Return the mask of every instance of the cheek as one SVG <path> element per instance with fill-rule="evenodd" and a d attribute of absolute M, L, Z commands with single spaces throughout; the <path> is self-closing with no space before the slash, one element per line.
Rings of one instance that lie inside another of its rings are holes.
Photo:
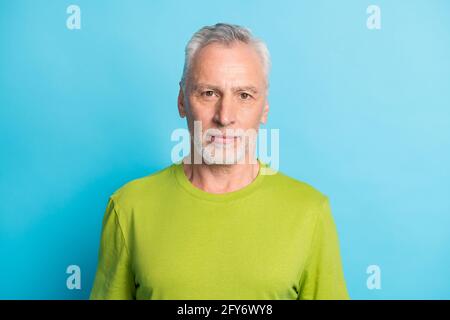
<path fill-rule="evenodd" d="M 194 109 L 192 111 L 192 116 L 191 114 L 192 121 L 201 121 L 203 125 L 211 123 L 213 121 L 214 113 L 212 113 L 208 110 Z"/>
<path fill-rule="evenodd" d="M 190 116 L 192 119 L 192 121 L 197 120 L 204 122 L 211 122 L 214 116 L 215 108 L 211 105 L 205 105 L 201 103 L 200 103 L 194 99 L 189 100 L 189 107 L 190 105 L 189 112 Z"/>
<path fill-rule="evenodd" d="M 248 127 L 256 128 L 258 127 L 262 117 L 263 111 L 263 107 L 262 105 L 258 106 L 254 105 L 256 106 L 252 106 L 252 108 L 244 108 L 242 109 L 241 118 L 242 122 Z"/>

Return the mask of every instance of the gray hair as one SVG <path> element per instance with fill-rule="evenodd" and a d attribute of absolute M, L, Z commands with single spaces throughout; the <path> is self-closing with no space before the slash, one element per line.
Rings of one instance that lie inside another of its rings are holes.
<path fill-rule="evenodd" d="M 237 41 L 247 44 L 252 45 L 260 56 L 262 61 L 267 86 L 269 82 L 268 80 L 271 63 L 269 51 L 265 43 L 252 35 L 251 30 L 242 26 L 224 23 L 218 23 L 212 26 L 205 26 L 195 33 L 187 44 L 185 50 L 185 59 L 182 77 L 180 83 L 184 91 L 185 88 L 186 80 L 195 54 L 202 48 L 211 43 L 219 43 L 229 45 Z"/>

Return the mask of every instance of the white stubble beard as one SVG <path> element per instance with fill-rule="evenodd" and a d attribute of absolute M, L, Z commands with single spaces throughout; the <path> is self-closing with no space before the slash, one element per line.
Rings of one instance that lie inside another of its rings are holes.
<path fill-rule="evenodd" d="M 205 147 L 202 136 L 194 135 L 193 143 L 195 151 L 200 155 L 201 155 L 206 164 L 215 164 L 230 165 L 240 163 L 246 154 L 246 146 L 244 136 L 242 136 L 236 140 L 236 147 L 234 141 L 230 146 L 226 146 L 222 144 L 213 142 L 209 142 L 205 141 Z"/>

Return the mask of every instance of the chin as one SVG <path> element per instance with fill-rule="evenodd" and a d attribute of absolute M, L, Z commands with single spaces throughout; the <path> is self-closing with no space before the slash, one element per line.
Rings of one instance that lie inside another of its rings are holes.
<path fill-rule="evenodd" d="M 232 165 L 242 163 L 245 158 L 245 151 L 242 147 L 238 146 L 236 151 L 234 148 L 226 148 L 216 147 L 210 144 L 203 149 L 203 158 L 205 163 L 209 164 Z"/>

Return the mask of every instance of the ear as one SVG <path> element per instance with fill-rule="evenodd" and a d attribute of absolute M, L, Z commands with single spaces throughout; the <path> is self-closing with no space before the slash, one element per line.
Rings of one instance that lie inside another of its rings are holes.
<path fill-rule="evenodd" d="M 178 103 L 178 109 L 180 117 L 183 118 L 186 116 L 186 111 L 184 103 L 184 94 L 180 81 L 179 86 Z"/>
<path fill-rule="evenodd" d="M 259 121 L 263 124 L 264 124 L 268 121 L 267 120 L 269 109 L 269 105 L 267 99 L 266 100 L 263 110 L 261 118 L 261 121 Z"/>

